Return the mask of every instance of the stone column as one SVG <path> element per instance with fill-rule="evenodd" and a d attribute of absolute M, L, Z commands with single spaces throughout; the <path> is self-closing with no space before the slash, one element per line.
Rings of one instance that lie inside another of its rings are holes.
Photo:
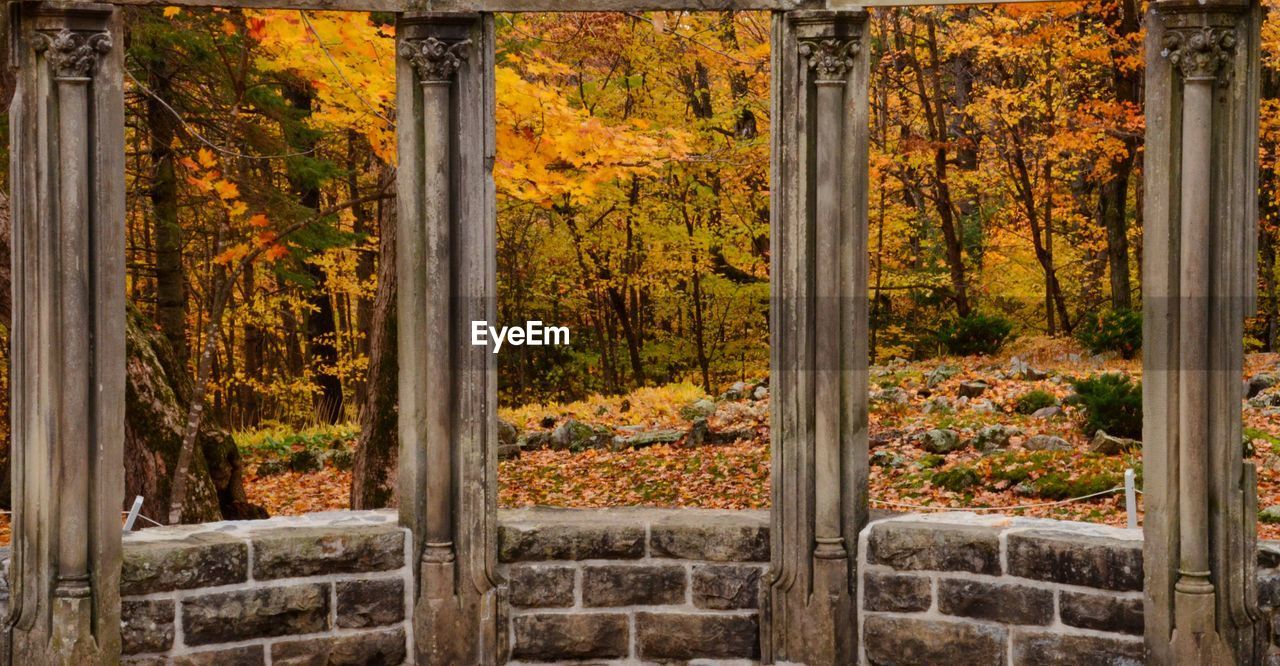
<path fill-rule="evenodd" d="M 765 662 L 791 662 L 817 665 L 855 663 L 857 657 L 855 600 L 857 535 L 867 518 L 867 91 L 868 63 L 862 49 L 866 41 L 866 12 L 797 11 L 775 14 L 773 44 L 772 328 L 773 462 L 772 562 L 762 632 Z"/>
<path fill-rule="evenodd" d="M 1257 152 L 1259 6 L 1245 2 L 1158 0 L 1148 14 L 1144 258 L 1144 429 L 1146 641 L 1153 663 L 1221 664 L 1260 663 L 1267 636 L 1255 600 L 1256 487 L 1254 467 L 1245 461 L 1240 442 L 1244 319 L 1253 312 Z"/>
<path fill-rule="evenodd" d="M 493 355 L 485 348 L 469 346 L 470 321 L 493 320 L 496 278 L 495 209 L 492 170 L 494 151 L 493 34 L 490 16 L 428 13 L 402 16 L 397 26 L 398 50 L 398 306 L 400 480 L 398 485 L 401 522 L 413 530 L 417 573 L 414 618 L 415 657 L 418 664 L 490 664 L 496 662 L 504 648 L 497 630 L 496 525 L 496 368 Z"/>
<path fill-rule="evenodd" d="M 118 14 L 108 4 L 52 3 L 10 4 L 11 64 L 17 71 L 17 86 L 10 113 L 13 312 L 11 344 L 13 551 L 10 576 L 12 598 L 7 626 L 7 659 L 16 664 L 113 663 L 120 653 L 119 595 L 125 369 L 123 100 L 121 31 Z"/>

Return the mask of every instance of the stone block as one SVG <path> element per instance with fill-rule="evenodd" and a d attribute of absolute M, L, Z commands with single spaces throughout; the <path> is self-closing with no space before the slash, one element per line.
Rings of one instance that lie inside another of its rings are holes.
<path fill-rule="evenodd" d="M 635 605 L 661 605 L 683 603 L 686 598 L 686 573 L 684 567 L 668 565 L 601 565 L 584 567 L 582 575 L 582 600 L 586 607 L 613 607 Z"/>
<path fill-rule="evenodd" d="M 404 620 L 406 604 L 404 581 L 398 578 L 391 579 L 342 581 L 335 583 L 336 601 L 336 625 L 341 628 L 359 628 L 387 626 Z"/>
<path fill-rule="evenodd" d="M 520 615 L 513 618 L 514 643 L 512 647 L 512 658 L 530 661 L 556 661 L 568 659 L 620 658 L 628 656 L 630 639 L 627 615 L 619 613 L 575 613 L 571 614 L 538 614 Z"/>
<path fill-rule="evenodd" d="M 760 602 L 760 580 L 764 569 L 759 566 L 735 564 L 702 564 L 693 566 L 692 575 L 692 597 L 694 605 L 700 608 L 720 610 L 745 609 L 758 609 Z"/>
<path fill-rule="evenodd" d="M 942 664 L 949 666 L 1002 666 L 1007 663 L 1006 649 L 1007 629 L 996 625 L 990 625 L 874 615 L 867 615 L 864 621 L 864 644 L 868 663 L 877 666 L 920 666 Z"/>
<path fill-rule="evenodd" d="M 1280 608 L 1280 570 L 1270 569 L 1268 570 L 1258 570 L 1256 574 L 1256 586 L 1259 605 L 1265 608 Z"/>
<path fill-rule="evenodd" d="M 756 659 L 760 658 L 758 617 L 754 614 L 741 614 L 731 615 L 639 612 L 636 616 L 637 646 L 638 656 L 642 659 L 671 660 L 711 659 Z"/>
<path fill-rule="evenodd" d="M 174 638 L 175 604 L 173 600 L 126 600 L 121 603 L 121 633 L 123 654 L 166 652 L 172 647 Z"/>
<path fill-rule="evenodd" d="M 621 515 L 612 519 L 602 515 L 593 515 L 579 511 L 557 511 L 534 510 L 514 515 L 528 516 L 528 520 L 505 520 L 500 523 L 498 538 L 500 562 L 600 559 L 639 559 L 645 555 L 645 528 L 643 522 L 620 520 Z M 597 511 L 602 514 L 613 512 Z"/>
<path fill-rule="evenodd" d="M 890 520 L 874 524 L 869 535 L 868 559 L 872 563 L 883 564 L 899 570 L 963 571 L 995 575 L 1001 574 L 999 537 L 997 529 L 985 526 L 920 521 Z"/>
<path fill-rule="evenodd" d="M 126 666 L 263 666 L 266 662 L 264 647 L 260 645 L 253 645 L 231 648 L 205 650 L 178 656 L 166 657 L 147 657 L 125 658 L 120 662 Z"/>
<path fill-rule="evenodd" d="M 687 510 L 665 512 L 650 525 L 650 556 L 725 562 L 764 562 L 769 560 L 770 552 L 768 513 L 757 512 Z"/>
<path fill-rule="evenodd" d="M 865 609 L 870 611 L 917 612 L 928 610 L 931 605 L 932 595 L 932 583 L 928 577 L 919 575 L 867 572 L 863 578 L 863 601 Z"/>
<path fill-rule="evenodd" d="M 1063 590 L 1059 594 L 1059 615 L 1064 624 L 1076 627 L 1141 636 L 1144 630 L 1144 617 L 1143 600 L 1139 598 L 1124 598 L 1111 595 Z"/>
<path fill-rule="evenodd" d="M 1142 640 L 1093 636 L 1069 635 L 1051 632 L 1036 632 L 1015 630 L 1012 642 L 1012 661 L 1016 664 L 1034 664 L 1038 666 L 1140 666 L 1144 663 L 1144 646 Z"/>
<path fill-rule="evenodd" d="M 277 636 L 312 633 L 329 629 L 329 601 L 328 586 L 320 584 L 303 584 L 277 587 L 261 587 L 250 590 L 219 593 L 183 599 L 181 612 L 186 644 L 195 646 Z"/>
<path fill-rule="evenodd" d="M 1051 590 L 1030 587 L 1025 585 L 958 579 L 941 579 L 938 586 L 939 610 L 945 614 L 992 621 L 1004 624 L 1047 625 L 1052 622 L 1054 614 L 1054 596 Z"/>
<path fill-rule="evenodd" d="M 124 546 L 121 579 L 121 596 L 127 596 L 230 584 L 247 581 L 248 546 L 244 541 L 215 531 L 186 535 L 183 539 L 130 540 Z"/>
<path fill-rule="evenodd" d="M 275 666 L 395 666 L 405 662 L 407 654 L 406 637 L 402 628 L 388 631 L 376 631 L 291 641 L 278 642 L 271 646 L 272 662 Z"/>
<path fill-rule="evenodd" d="M 291 527 L 266 530 L 252 535 L 254 553 L 253 572 L 255 578 L 261 580 L 329 574 L 386 571 L 404 567 L 405 532 L 395 525 L 362 525 L 339 527 Z"/>
<path fill-rule="evenodd" d="M 575 571 L 573 567 L 550 565 L 512 565 L 508 573 L 510 602 L 515 607 L 535 608 L 568 607 L 574 604 Z"/>
<path fill-rule="evenodd" d="M 1007 558 L 1010 575 L 1065 584 L 1119 591 L 1135 591 L 1143 589 L 1143 566 L 1141 542 L 1052 530 L 1030 530 L 1008 534 L 1007 540 Z"/>

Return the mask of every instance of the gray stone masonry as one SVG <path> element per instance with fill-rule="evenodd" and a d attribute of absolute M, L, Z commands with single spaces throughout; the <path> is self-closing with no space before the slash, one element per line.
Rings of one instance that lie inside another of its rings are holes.
<path fill-rule="evenodd" d="M 538 509 L 504 510 L 500 515 L 499 543 L 500 569 L 509 581 L 509 639 L 512 663 L 699 663 L 752 662 L 760 658 L 759 612 L 762 577 L 769 559 L 768 512 L 630 508 L 602 510 Z"/>
<path fill-rule="evenodd" d="M 1143 663 L 1142 532 L 1082 523 L 959 513 L 902 516 L 873 522 L 861 533 L 859 618 L 862 622 L 862 662 L 879 666 L 990 664 L 1018 666 L 1068 664 L 1139 665 Z"/>
<path fill-rule="evenodd" d="M 334 512 L 287 518 L 148 529 L 126 535 L 122 583 L 122 638 L 126 664 L 182 664 L 365 665 L 405 663 L 410 630 L 405 617 L 412 581 L 407 562 L 408 535 L 391 512 Z"/>
<path fill-rule="evenodd" d="M 195 666 L 212 665 L 408 664 L 412 632 L 407 612 L 413 587 L 407 563 L 408 536 L 390 512 L 336 512 L 299 517 L 150 529 L 125 535 L 121 635 L 127 664 Z M 859 536 L 859 662 L 874 665 L 947 664 L 1140 664 L 1143 624 L 1141 532 L 1082 523 L 951 513 L 889 517 L 872 523 Z M 768 563 L 769 526 L 766 512 L 624 508 L 601 510 L 527 509 L 501 511 L 499 525 L 500 570 L 507 582 L 507 604 L 501 611 L 509 664 L 751 664 L 761 660 L 761 594 Z M 1260 605 L 1269 613 L 1280 604 L 1280 543 L 1259 545 L 1257 586 Z M 1280 647 L 1272 647 L 1271 663 L 1280 664 Z"/>

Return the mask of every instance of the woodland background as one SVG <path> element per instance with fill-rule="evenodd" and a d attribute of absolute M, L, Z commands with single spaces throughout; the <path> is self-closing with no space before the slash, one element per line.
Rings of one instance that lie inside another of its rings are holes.
<path fill-rule="evenodd" d="M 192 450 L 192 487 L 181 508 L 184 521 L 261 515 L 241 488 L 246 469 L 229 431 L 285 433 L 336 423 L 357 440 L 351 464 L 351 506 L 365 509 L 394 501 L 395 406 L 394 217 L 394 27 L 392 14 L 126 8 L 129 349 L 129 493 L 146 496 L 145 514 L 164 519 L 182 448 Z M 685 381 L 714 396 L 731 383 L 767 375 L 769 294 L 769 16 L 762 13 L 692 13 L 502 15 L 497 18 L 498 252 L 500 324 L 536 319 L 573 330 L 571 347 L 507 347 L 499 357 L 501 402 L 507 406 L 576 400 Z M 1000 317 L 1020 336 L 1068 336 L 1104 317 L 1141 310 L 1143 3 L 1132 0 L 877 10 L 871 13 L 871 302 L 874 362 L 942 355 L 948 327 L 972 317 Z M 1280 22 L 1272 11 L 1265 22 L 1258 271 L 1260 299 L 1245 342 L 1249 351 L 1274 351 L 1280 334 L 1276 257 L 1280 127 Z M 187 412 L 204 407 L 199 431 L 184 430 Z M 9 317 L 7 285 L 0 316 Z"/>

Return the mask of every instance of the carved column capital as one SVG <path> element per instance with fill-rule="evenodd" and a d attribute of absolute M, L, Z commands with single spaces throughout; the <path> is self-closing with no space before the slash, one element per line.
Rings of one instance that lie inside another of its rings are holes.
<path fill-rule="evenodd" d="M 854 59 L 860 50 L 860 43 L 856 37 L 827 37 L 800 40 L 799 45 L 799 52 L 807 61 L 809 68 L 816 73 L 818 82 L 834 82 L 843 83 L 847 74 L 854 65 Z"/>
<path fill-rule="evenodd" d="M 450 42 L 431 37 L 401 41 L 399 49 L 401 55 L 409 60 L 423 83 L 439 83 L 449 81 L 468 57 L 471 40 L 463 40 Z"/>
<path fill-rule="evenodd" d="M 1214 28 L 1207 26 L 1196 27 L 1171 27 L 1165 34 L 1162 46 L 1162 53 L 1182 74 L 1185 80 L 1216 80 L 1220 75 L 1225 78 L 1230 76 L 1231 63 L 1237 41 L 1235 30 L 1230 28 Z"/>
<path fill-rule="evenodd" d="M 44 53 L 53 67 L 56 77 L 60 79 L 86 79 L 91 78 L 102 56 L 110 52 L 113 45 L 110 34 L 106 32 L 80 32 L 63 29 L 56 33 L 42 32 L 35 32 L 33 48 L 39 53 Z"/>

